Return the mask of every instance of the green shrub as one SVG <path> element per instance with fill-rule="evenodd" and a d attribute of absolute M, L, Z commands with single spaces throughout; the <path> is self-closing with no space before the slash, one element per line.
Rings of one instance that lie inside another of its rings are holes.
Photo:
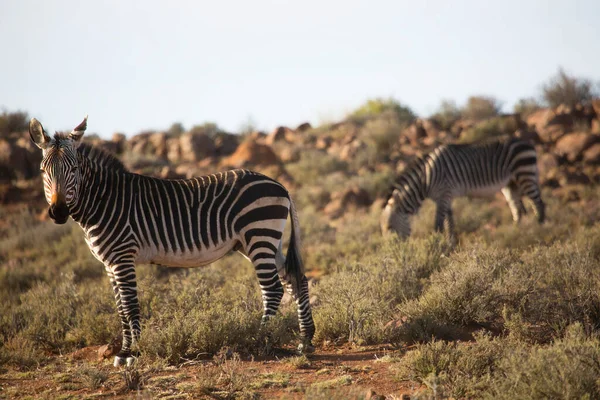
<path fill-rule="evenodd" d="M 302 151 L 300 160 L 296 163 L 288 164 L 286 168 L 290 175 L 300 184 L 313 184 L 322 180 L 323 177 L 338 171 L 347 171 L 347 163 L 333 156 L 321 151 L 313 150 Z"/>
<path fill-rule="evenodd" d="M 494 339 L 487 335 L 478 334 L 474 343 L 453 343 L 441 341 L 435 341 L 419 346 L 414 350 L 407 353 L 400 361 L 398 365 L 398 378 L 402 380 L 410 380 L 422 383 L 426 388 L 426 392 L 433 394 L 435 398 L 479 398 L 490 389 L 499 363 L 507 349 L 509 343 L 502 339 Z"/>
<path fill-rule="evenodd" d="M 372 118 L 380 116 L 384 114 L 394 117 L 400 122 L 408 124 L 414 120 L 416 116 L 411 109 L 406 106 L 404 106 L 392 98 L 385 99 L 381 98 L 374 99 L 370 99 L 364 104 L 352 112 L 348 117 L 351 120 L 357 122 L 362 123 Z"/>
<path fill-rule="evenodd" d="M 534 346 L 530 348 L 520 346 L 508 348 L 504 357 L 497 362 L 498 368 L 486 397 L 498 399 L 580 398 L 600 398 L 600 386 L 598 380 L 600 373 L 600 341 L 596 338 L 587 338 L 581 325 L 575 324 L 567 329 L 565 337 L 548 346 Z"/>
<path fill-rule="evenodd" d="M 403 242 L 392 240 L 383 245 L 383 256 L 372 256 L 362 263 L 349 266 L 339 265 L 337 273 L 323 278 L 315 288 L 315 294 L 318 299 L 318 305 L 315 309 L 315 323 L 319 328 L 316 335 L 317 340 L 347 341 L 363 344 L 384 343 L 392 339 L 393 332 L 384 326 L 395 318 L 395 305 L 406 299 L 416 297 L 421 291 L 423 282 L 431 273 L 439 268 L 444 250 L 440 235 L 424 240 Z"/>
<path fill-rule="evenodd" d="M 497 139 L 506 135 L 512 135 L 518 128 L 517 122 L 514 118 L 500 117 L 493 117 L 493 118 L 477 123 L 477 124 L 461 133 L 459 143 L 472 143 L 481 142 L 486 140 Z"/>

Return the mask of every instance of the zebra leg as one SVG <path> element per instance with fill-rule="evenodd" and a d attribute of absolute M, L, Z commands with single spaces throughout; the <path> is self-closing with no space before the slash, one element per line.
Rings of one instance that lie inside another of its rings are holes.
<path fill-rule="evenodd" d="M 523 195 L 528 197 L 532 201 L 534 208 L 534 212 L 537 218 L 538 223 L 542 224 L 545 220 L 545 205 L 541 198 L 541 191 L 537 180 L 529 179 L 523 179 L 519 184 L 519 190 Z"/>
<path fill-rule="evenodd" d="M 444 220 L 446 212 L 446 207 L 444 203 L 438 202 L 436 205 L 436 210 L 434 228 L 435 232 L 443 232 L 444 230 Z"/>
<path fill-rule="evenodd" d="M 450 244 L 454 247 L 458 242 L 456 234 L 452 211 L 451 206 L 451 198 L 450 200 L 445 197 L 443 199 L 436 202 L 437 205 L 435 219 L 435 232 L 444 232 L 446 237 Z"/>
<path fill-rule="evenodd" d="M 124 262 L 113 265 L 110 269 L 113 277 L 111 280 L 117 301 L 117 306 L 122 323 L 122 330 L 123 338 L 120 352 L 115 357 L 114 366 L 127 365 L 132 365 L 135 359 L 132 355 L 131 348 L 133 342 L 138 340 L 141 332 L 140 321 L 140 311 L 139 302 L 137 294 L 137 286 L 134 266 L 133 262 Z"/>
<path fill-rule="evenodd" d="M 455 247 L 458 243 L 458 239 L 456 234 L 454 221 L 453 218 L 453 214 L 452 210 L 449 206 L 445 214 L 444 221 L 444 229 L 446 233 L 447 238 L 452 247 Z"/>
<path fill-rule="evenodd" d="M 525 209 L 519 193 L 517 190 L 509 185 L 501 189 L 502 193 L 506 199 L 512 214 L 514 223 L 518 223 L 520 220 L 522 215 L 527 214 Z"/>

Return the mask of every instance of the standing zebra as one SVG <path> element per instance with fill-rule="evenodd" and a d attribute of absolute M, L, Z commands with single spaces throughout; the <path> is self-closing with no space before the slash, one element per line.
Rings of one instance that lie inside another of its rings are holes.
<path fill-rule="evenodd" d="M 29 125 L 30 138 L 44 152 L 41 164 L 46 199 L 50 205 L 48 213 L 55 223 L 64 224 L 70 216 L 83 228 L 86 241 L 93 255 L 104 264 L 112 285 L 122 326 L 123 345 L 115 360 L 115 366 L 133 363 L 131 344 L 140 336 L 140 309 L 138 300 L 135 263 L 153 263 L 173 266 L 194 267 L 210 264 L 233 250 L 239 251 L 253 263 L 261 288 L 264 308 L 263 323 L 276 313 L 283 295 L 283 283 L 296 301 L 302 342 L 298 349 L 305 352 L 313 352 L 312 339 L 315 329 L 309 302 L 308 285 L 299 251 L 299 227 L 295 207 L 287 190 L 279 183 L 261 174 L 245 170 L 236 170 L 185 180 L 164 180 L 131 173 L 114 156 L 80 142 L 87 125 L 87 117 L 69 134 L 56 133 L 53 138 L 49 137 L 38 120 L 32 119 Z M 292 229 L 286 258 L 282 252 L 282 238 L 288 214 L 291 219 Z"/>
<path fill-rule="evenodd" d="M 411 230 L 408 216 L 417 213 L 426 197 L 436 202 L 435 231 L 445 231 L 451 243 L 456 244 L 457 239 L 454 227 L 451 204 L 453 198 L 467 195 L 482 196 L 492 195 L 500 189 L 509 205 L 514 221 L 518 222 L 525 211 L 521 198 L 525 196 L 532 200 L 539 224 L 544 222 L 545 216 L 545 207 L 541 198 L 535 149 L 529 142 L 513 138 L 507 141 L 473 145 L 464 145 L 456 144 L 440 146 L 427 155 L 419 158 L 397 178 L 391 195 L 381 215 L 380 223 L 383 234 L 394 232 L 403 237 L 409 237 Z"/>

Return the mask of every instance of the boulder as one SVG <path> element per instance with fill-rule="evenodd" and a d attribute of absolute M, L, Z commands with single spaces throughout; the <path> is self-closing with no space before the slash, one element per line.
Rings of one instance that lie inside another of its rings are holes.
<path fill-rule="evenodd" d="M 118 155 L 122 155 L 125 150 L 127 145 L 127 139 L 125 135 L 121 133 L 114 133 L 110 142 L 114 144 L 115 149 L 114 153 Z"/>
<path fill-rule="evenodd" d="M 309 122 L 305 122 L 301 124 L 296 128 L 297 133 L 298 132 L 304 132 L 309 130 L 313 128 Z"/>
<path fill-rule="evenodd" d="M 295 132 L 289 128 L 284 126 L 279 126 L 272 132 L 266 137 L 266 144 L 271 145 L 277 142 L 281 141 L 294 142 L 294 136 Z"/>
<path fill-rule="evenodd" d="M 555 148 L 555 153 L 560 156 L 565 158 L 570 162 L 574 162 L 578 160 L 582 157 L 584 151 L 593 144 L 598 141 L 598 136 L 585 132 L 575 132 L 562 136 L 557 142 Z"/>
<path fill-rule="evenodd" d="M 428 136 L 426 131 L 420 119 L 418 119 L 403 131 L 403 135 L 408 138 L 410 142 L 414 145 L 416 145 L 420 142 L 422 138 L 424 138 Z"/>
<path fill-rule="evenodd" d="M 587 164 L 600 164 L 600 143 L 595 143 L 583 152 L 583 161 Z"/>
<path fill-rule="evenodd" d="M 440 125 L 437 121 L 430 119 L 422 119 L 421 122 L 422 128 L 425 130 L 427 137 L 434 138 L 438 138 L 442 129 Z"/>
<path fill-rule="evenodd" d="M 300 151 L 297 147 L 293 147 L 288 145 L 289 146 L 284 146 L 280 149 L 278 150 L 277 154 L 278 154 L 281 161 L 285 163 L 297 162 L 300 158 Z"/>
<path fill-rule="evenodd" d="M 364 189 L 356 187 L 352 187 L 342 191 L 334 193 L 331 201 L 324 209 L 324 213 L 331 218 L 338 218 L 343 215 L 346 211 L 354 209 L 368 207 L 371 203 L 370 195 Z"/>
<path fill-rule="evenodd" d="M 213 141 L 206 133 L 200 132 L 188 132 L 179 137 L 180 152 L 182 161 L 192 162 L 196 162 L 204 158 L 214 156 L 216 148 Z"/>
<path fill-rule="evenodd" d="M 248 166 L 256 166 L 279 165 L 282 163 L 270 146 L 250 140 L 246 140 L 241 143 L 233 154 L 222 161 L 222 165 L 224 165 L 236 168 L 240 168 Z"/>
<path fill-rule="evenodd" d="M 22 137 L 18 139 L 14 144 L 4 139 L 0 139 L 0 166 L 2 166 L 3 180 L 8 181 L 12 179 L 29 179 L 39 175 L 39 164 L 41 160 L 41 151 L 31 143 L 30 139 Z"/>
<path fill-rule="evenodd" d="M 235 152 L 239 144 L 240 139 L 240 135 L 235 135 L 230 133 L 220 132 L 215 136 L 214 141 L 216 155 L 221 157 L 230 155 Z"/>
<path fill-rule="evenodd" d="M 537 163 L 540 177 L 543 182 L 549 179 L 555 178 L 556 172 L 559 165 L 558 158 L 557 156 L 551 153 L 542 153 L 538 158 Z"/>

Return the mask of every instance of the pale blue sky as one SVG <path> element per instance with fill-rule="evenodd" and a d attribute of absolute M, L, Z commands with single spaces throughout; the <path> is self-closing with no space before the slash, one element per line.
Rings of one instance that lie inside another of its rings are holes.
<path fill-rule="evenodd" d="M 89 130 L 107 138 L 116 130 L 131 135 L 145 129 L 166 129 L 174 122 L 182 122 L 186 128 L 209 120 L 233 132 L 251 118 L 260 129 L 269 130 L 278 125 L 294 126 L 307 120 L 314 124 L 338 119 L 370 97 L 392 96 L 423 116 L 434 112 L 442 98 L 454 99 L 460 104 L 473 94 L 495 95 L 510 109 L 518 98 L 539 94 L 539 87 L 562 66 L 574 75 L 600 80 L 600 1 L 474 1 L 262 1 L 170 1 L 0 0 L 0 106 L 12 111 L 20 109 L 41 120 L 48 129 L 72 129 L 88 112 Z"/>

